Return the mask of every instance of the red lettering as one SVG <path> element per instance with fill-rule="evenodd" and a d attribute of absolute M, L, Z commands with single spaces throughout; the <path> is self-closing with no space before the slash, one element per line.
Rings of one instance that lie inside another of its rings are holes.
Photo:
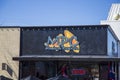
<path fill-rule="evenodd" d="M 73 69 L 72 72 L 73 75 L 85 75 L 86 71 L 83 69 Z"/>

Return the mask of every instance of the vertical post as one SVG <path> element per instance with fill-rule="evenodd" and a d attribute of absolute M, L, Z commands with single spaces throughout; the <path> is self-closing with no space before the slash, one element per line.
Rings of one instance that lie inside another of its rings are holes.
<path fill-rule="evenodd" d="M 118 77 L 118 71 L 117 68 L 118 70 L 117 66 L 118 66 L 116 61 L 115 63 L 115 80 L 119 80 L 117 79 Z"/>
<path fill-rule="evenodd" d="M 57 72 L 58 68 L 58 61 L 55 61 L 55 75 L 58 76 L 58 70 Z"/>
<path fill-rule="evenodd" d="M 118 62 L 118 80 L 120 80 L 120 62 Z M 120 41 L 118 41 L 118 58 L 120 58 Z"/>
<path fill-rule="evenodd" d="M 118 64 L 118 80 L 120 80 L 120 61 Z"/>
<path fill-rule="evenodd" d="M 19 61 L 19 80 L 22 78 L 22 63 L 23 62 Z"/>

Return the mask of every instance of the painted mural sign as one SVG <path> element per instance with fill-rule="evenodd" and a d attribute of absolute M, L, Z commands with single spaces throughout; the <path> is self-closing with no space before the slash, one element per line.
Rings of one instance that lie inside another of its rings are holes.
<path fill-rule="evenodd" d="M 78 53 L 80 52 L 80 46 L 78 40 L 77 42 L 77 37 L 72 33 L 68 30 L 64 30 L 64 34 L 61 34 L 61 33 L 56 36 L 56 37 L 52 39 L 51 36 L 48 36 L 48 38 L 47 42 L 44 43 L 44 44 L 46 48 L 44 49 L 49 50 L 55 50 L 56 51 L 63 50 L 67 53 L 69 53 L 72 49 L 73 52 Z"/>
<path fill-rule="evenodd" d="M 107 41 L 106 43 L 107 38 L 106 35 L 107 37 L 106 29 L 100 29 L 100 26 L 94 26 L 89 29 L 89 26 L 83 26 L 77 27 L 79 26 L 73 27 L 67 27 L 64 26 L 60 27 L 37 27 L 33 28 L 33 27 L 26 28 L 22 28 L 21 37 L 21 54 L 24 55 L 59 55 L 79 55 L 107 55 Z M 111 49 L 112 44 L 110 44 L 110 52 L 112 48 Z M 114 50 L 114 43 L 113 45 L 113 52 Z M 97 27 L 98 29 L 95 28 Z"/>

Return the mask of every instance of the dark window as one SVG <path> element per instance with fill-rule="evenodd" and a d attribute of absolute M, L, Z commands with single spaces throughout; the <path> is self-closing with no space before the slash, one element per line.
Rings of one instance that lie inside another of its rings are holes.
<path fill-rule="evenodd" d="M 6 70 L 9 74 L 11 77 L 13 72 L 12 69 L 9 67 L 10 66 L 5 63 L 2 63 L 2 70 Z"/>
<path fill-rule="evenodd" d="M 6 70 L 6 63 L 2 63 L 2 70 Z"/>

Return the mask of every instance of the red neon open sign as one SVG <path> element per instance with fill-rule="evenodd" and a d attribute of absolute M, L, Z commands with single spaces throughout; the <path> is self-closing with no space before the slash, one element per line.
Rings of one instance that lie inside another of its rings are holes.
<path fill-rule="evenodd" d="M 86 73 L 87 72 L 83 69 L 73 69 L 72 71 L 72 75 L 85 75 Z"/>

